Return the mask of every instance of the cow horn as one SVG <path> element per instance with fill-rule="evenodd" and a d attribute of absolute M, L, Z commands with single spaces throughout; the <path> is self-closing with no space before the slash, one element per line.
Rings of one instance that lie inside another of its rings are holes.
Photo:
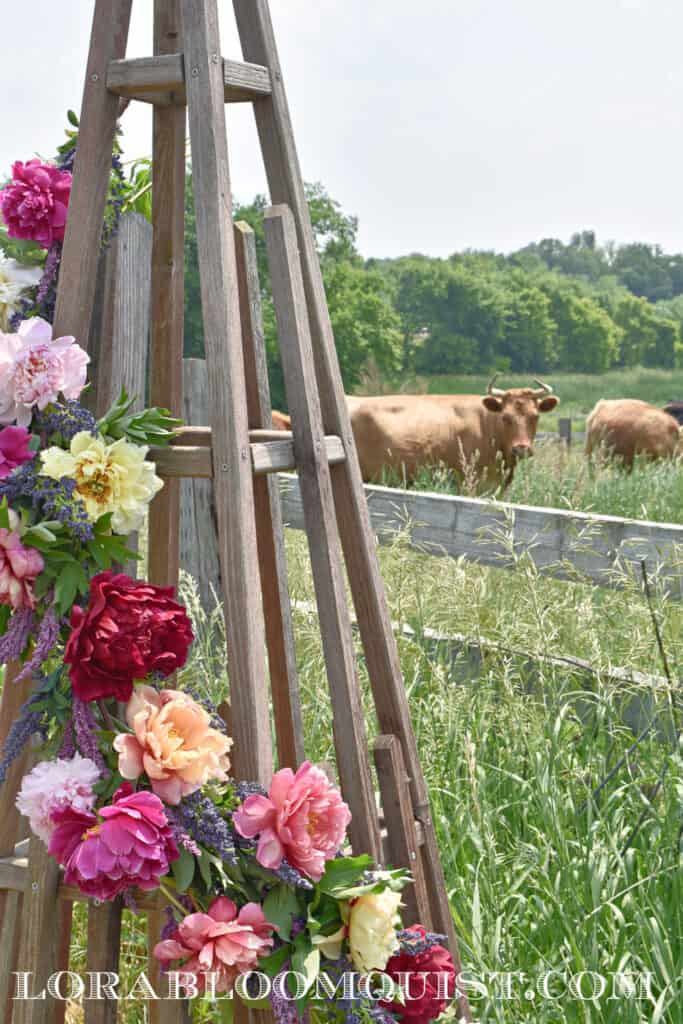
<path fill-rule="evenodd" d="M 493 396 L 503 397 L 506 393 L 504 389 L 496 388 L 494 386 L 495 382 L 500 374 L 495 373 L 490 380 L 487 389 L 487 393 Z"/>
<path fill-rule="evenodd" d="M 534 396 L 538 397 L 542 396 L 546 394 L 552 394 L 553 390 L 552 386 L 546 384 L 541 380 L 537 378 L 534 378 L 534 383 L 538 385 L 538 389 L 534 391 Z"/>

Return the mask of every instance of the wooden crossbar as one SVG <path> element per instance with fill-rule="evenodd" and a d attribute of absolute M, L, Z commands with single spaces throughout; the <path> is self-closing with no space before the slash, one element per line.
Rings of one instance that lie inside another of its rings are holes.
<path fill-rule="evenodd" d="M 155 464 L 160 476 L 167 479 L 186 478 L 199 478 L 212 479 L 214 474 L 213 448 L 202 445 L 175 445 L 170 447 L 158 448 L 151 448 L 148 456 Z M 297 469 L 297 461 L 293 439 L 286 439 L 250 443 L 251 462 L 254 474 L 259 476 Z M 334 465 L 344 461 L 346 457 L 344 447 L 340 438 L 335 436 L 325 436 L 324 441 L 326 457 L 329 464 Z"/>
<path fill-rule="evenodd" d="M 106 82 L 109 92 L 126 98 L 159 105 L 164 103 L 186 105 L 187 99 L 184 62 L 182 53 L 173 53 L 147 58 L 111 61 L 108 66 Z M 271 83 L 269 70 L 263 66 L 219 58 L 223 65 L 224 98 L 227 103 L 251 101 L 271 94 Z"/>

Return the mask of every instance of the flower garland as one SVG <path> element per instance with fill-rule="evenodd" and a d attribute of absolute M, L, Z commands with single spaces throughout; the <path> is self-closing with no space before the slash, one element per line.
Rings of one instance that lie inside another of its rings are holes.
<path fill-rule="evenodd" d="M 443 1013 L 456 994 L 453 963 L 441 940 L 417 924 L 404 931 L 400 918 L 401 890 L 410 880 L 406 871 L 379 869 L 368 856 L 348 854 L 346 835 L 351 813 L 335 785 L 312 763 L 276 771 L 267 789 L 230 777 L 230 753 L 233 743 L 215 709 L 173 683 L 174 674 L 185 665 L 194 638 L 190 619 L 171 588 L 156 587 L 119 570 L 133 555 L 125 538 L 142 524 L 148 505 L 163 485 L 147 457 L 149 444 L 167 444 L 179 424 L 162 408 L 135 413 L 125 392 L 99 422 L 78 402 L 86 382 L 88 356 L 73 337 L 55 338 L 48 320 L 33 316 L 0 337 L 0 661 L 22 661 L 21 677 L 31 679 L 34 686 L 0 753 L 0 783 L 30 738 L 40 736 L 44 757 L 23 779 L 16 803 L 35 834 L 63 868 L 66 883 L 99 900 L 135 900 L 135 890 L 161 891 L 168 903 L 168 923 L 153 952 L 164 968 L 177 971 L 186 994 L 211 998 L 235 992 L 250 1005 L 263 1006 L 263 995 L 250 988 L 255 972 L 269 980 L 267 1002 L 280 1024 L 306 1019 L 355 1022 L 377 1020 L 424 1024 Z M 12 184 L 0 192 L 0 208 L 10 233 L 53 247 L 63 233 L 69 196 L 63 172 L 32 162 L 15 166 Z M 370 984 L 377 971 L 390 986 Z M 338 984 L 350 974 L 356 984 Z"/>

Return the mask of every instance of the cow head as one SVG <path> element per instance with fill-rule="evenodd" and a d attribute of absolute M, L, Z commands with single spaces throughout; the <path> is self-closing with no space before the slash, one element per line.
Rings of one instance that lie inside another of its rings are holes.
<path fill-rule="evenodd" d="M 494 387 L 497 374 L 489 382 L 487 393 L 481 400 L 489 412 L 496 414 L 496 437 L 506 465 L 512 466 L 519 460 L 531 456 L 540 413 L 552 411 L 559 403 L 559 398 L 552 393 L 552 388 L 539 380 L 535 380 L 538 388 L 525 388 L 504 390 Z"/>

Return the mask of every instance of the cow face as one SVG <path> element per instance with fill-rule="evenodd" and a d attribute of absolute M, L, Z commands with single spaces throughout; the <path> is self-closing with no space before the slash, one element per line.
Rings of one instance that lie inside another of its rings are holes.
<path fill-rule="evenodd" d="M 495 430 L 497 446 L 502 453 L 506 465 L 513 466 L 521 459 L 530 457 L 533 453 L 533 445 L 536 435 L 540 413 L 550 411 L 558 405 L 559 397 L 548 393 L 545 388 L 540 392 L 534 389 L 512 389 L 505 391 L 498 389 L 482 397 L 482 402 L 488 411 L 495 414 Z"/>

